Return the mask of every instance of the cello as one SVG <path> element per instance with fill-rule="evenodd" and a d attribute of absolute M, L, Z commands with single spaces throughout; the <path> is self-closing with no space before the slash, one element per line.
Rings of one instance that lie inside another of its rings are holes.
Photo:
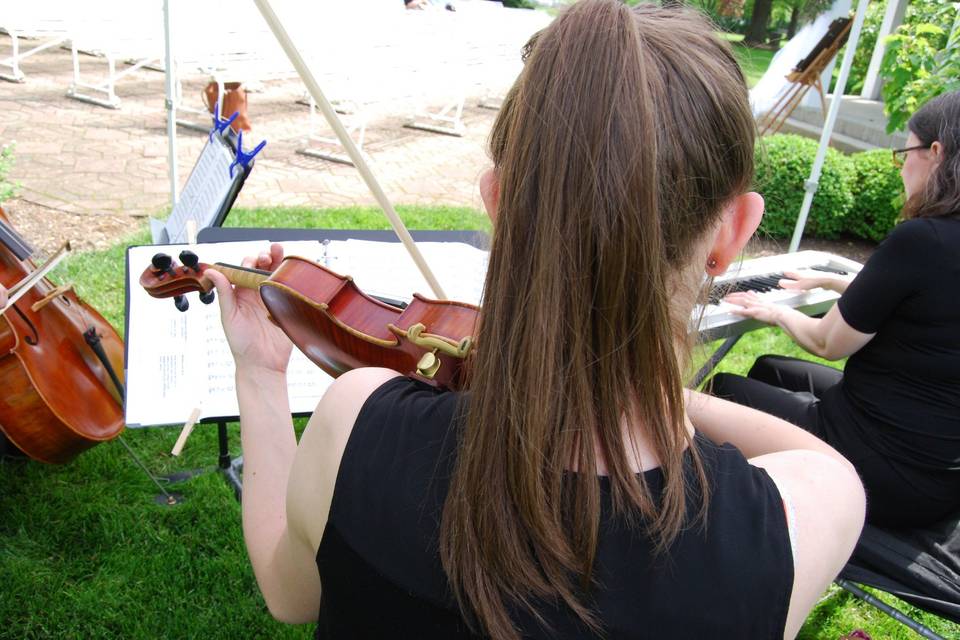
<path fill-rule="evenodd" d="M 49 463 L 66 463 L 95 444 L 115 438 L 124 428 L 122 379 L 123 365 L 123 342 L 115 330 L 95 309 L 84 302 L 67 286 L 57 287 L 43 276 L 30 259 L 31 249 L 11 225 L 5 212 L 0 207 L 0 282 L 11 291 L 11 297 L 0 323 L 0 432 L 23 453 L 36 460 Z"/>

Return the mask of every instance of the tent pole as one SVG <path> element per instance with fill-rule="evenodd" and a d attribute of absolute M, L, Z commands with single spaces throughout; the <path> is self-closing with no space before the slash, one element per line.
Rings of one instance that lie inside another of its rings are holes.
<path fill-rule="evenodd" d="M 801 209 L 789 247 L 789 253 L 797 251 L 807 219 L 813 198 L 817 190 L 826 152 L 842 100 L 843 94 L 867 10 L 868 0 L 859 0 L 858 6 L 851 33 L 847 42 L 844 56 L 828 113 L 821 135 L 818 149 L 809 178 L 804 184 L 805 194 Z"/>
<path fill-rule="evenodd" d="M 163 6 L 164 20 L 165 64 L 165 106 L 167 113 L 168 156 L 168 173 L 170 184 L 171 210 L 176 204 L 178 199 L 177 151 L 176 134 L 176 113 L 174 95 L 176 89 L 175 66 L 174 57 L 172 49 L 171 24 L 171 5 L 174 0 L 164 0 Z"/>

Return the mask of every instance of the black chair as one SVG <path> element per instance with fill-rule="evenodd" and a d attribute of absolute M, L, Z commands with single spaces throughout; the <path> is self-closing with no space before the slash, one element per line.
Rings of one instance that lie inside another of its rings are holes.
<path fill-rule="evenodd" d="M 867 525 L 850 560 L 836 581 L 839 586 L 907 626 L 923 637 L 938 640 L 945 640 L 927 627 L 861 589 L 858 584 L 867 585 L 891 594 L 937 616 L 960 624 L 960 511 L 940 522 L 921 529 L 903 530 L 885 529 Z"/>

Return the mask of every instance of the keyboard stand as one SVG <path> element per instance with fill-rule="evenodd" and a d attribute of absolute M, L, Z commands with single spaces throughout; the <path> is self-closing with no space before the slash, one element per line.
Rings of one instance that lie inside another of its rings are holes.
<path fill-rule="evenodd" d="M 725 338 L 723 342 L 710 356 L 693 377 L 688 386 L 692 389 L 697 389 L 736 344 L 744 334 L 742 333 Z"/>

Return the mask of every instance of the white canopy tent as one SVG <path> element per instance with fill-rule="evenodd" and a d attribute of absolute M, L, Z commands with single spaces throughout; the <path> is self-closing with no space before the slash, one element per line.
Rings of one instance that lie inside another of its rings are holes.
<path fill-rule="evenodd" d="M 864 21 L 869 0 L 859 0 L 853 25 L 850 34 L 834 91 L 835 98 L 831 101 L 821 135 L 817 154 L 814 161 L 809 178 L 804 184 L 805 195 L 789 247 L 789 252 L 794 252 L 798 250 L 800 241 L 814 196 L 819 186 L 819 180 L 830 140 L 842 100 L 838 99 L 843 94 Z"/>
<path fill-rule="evenodd" d="M 177 169 L 176 118 L 176 60 L 171 33 L 175 0 L 163 0 L 165 53 L 167 126 L 168 130 L 169 182 L 172 206 L 178 199 L 179 178 Z M 842 100 L 834 99 L 830 104 L 821 135 L 819 147 L 808 179 L 805 183 L 805 196 L 789 248 L 790 252 L 797 251 L 813 198 L 817 190 L 826 152 Z M 883 36 L 895 29 L 902 19 L 907 0 L 890 0 L 887 9 L 878 41 L 874 51 L 863 94 L 878 92 L 879 83 L 876 77 L 884 49 Z M 848 42 L 834 94 L 842 97 L 865 17 L 868 0 L 859 0 L 855 18 Z M 844 11 L 850 0 L 839 0 L 832 11 Z M 260 2 L 252 0 L 261 9 Z"/>

